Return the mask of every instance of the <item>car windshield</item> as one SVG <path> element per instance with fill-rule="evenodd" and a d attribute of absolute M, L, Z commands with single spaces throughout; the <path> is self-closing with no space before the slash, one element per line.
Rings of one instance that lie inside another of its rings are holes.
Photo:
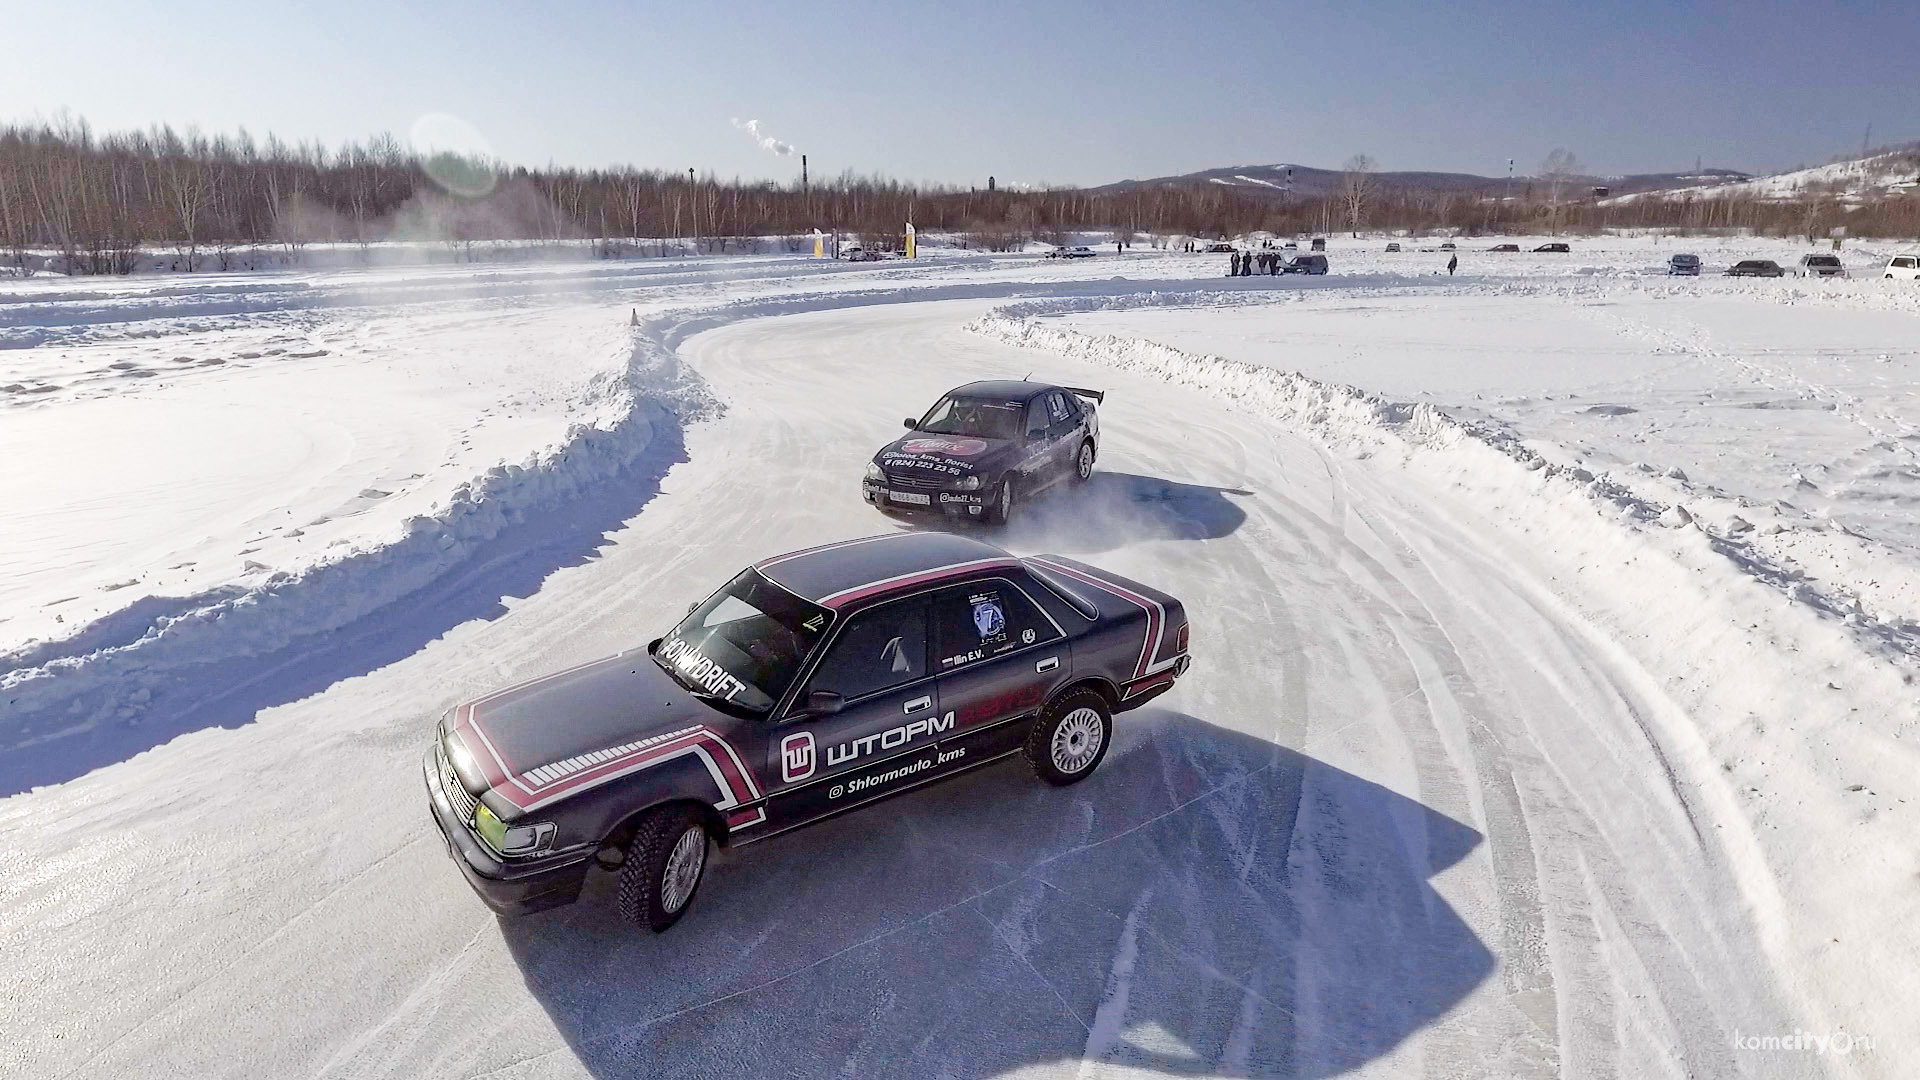
<path fill-rule="evenodd" d="M 684 687 L 698 695 L 754 713 L 767 713 L 790 686 L 803 662 L 831 625 L 832 613 L 777 586 L 750 568 L 696 608 L 662 640 L 653 655 L 656 662 Z"/>
<path fill-rule="evenodd" d="M 1018 402 L 946 395 L 922 418 L 915 430 L 931 433 L 1000 440 L 1018 439 L 1024 429 L 1024 407 Z"/>

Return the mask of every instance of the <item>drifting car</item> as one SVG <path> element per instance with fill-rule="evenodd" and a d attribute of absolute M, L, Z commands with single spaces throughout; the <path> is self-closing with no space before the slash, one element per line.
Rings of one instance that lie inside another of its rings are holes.
<path fill-rule="evenodd" d="M 1729 267 L 1724 273 L 1727 276 L 1782 277 L 1786 271 L 1772 260 L 1742 260 Z"/>
<path fill-rule="evenodd" d="M 858 247 L 854 247 L 846 250 L 843 254 L 843 260 L 851 262 L 880 261 L 885 257 L 881 252 Z"/>
<path fill-rule="evenodd" d="M 1846 278 L 1848 275 L 1838 256 L 1829 254 L 1806 254 L 1801 257 L 1794 271 L 1795 276 L 1806 277 L 1833 277 Z"/>
<path fill-rule="evenodd" d="M 683 917 L 700 886 L 711 845 L 746 845 L 1017 754 L 1047 783 L 1068 786 L 1092 775 L 1112 743 L 1113 717 L 1163 695 L 1189 667 L 1187 616 L 1179 600 L 1151 588 L 1062 556 L 1018 557 L 968 537 L 926 531 L 857 539 L 770 558 L 740 572 L 661 637 L 640 648 L 490 694 L 448 710 L 423 763 L 431 810 L 455 863 L 485 905 L 503 915 L 521 914 L 572 903 L 595 866 L 618 873 L 617 904 L 625 918 L 658 933 Z"/>
<path fill-rule="evenodd" d="M 1309 254 L 1286 260 L 1280 267 L 1281 274 L 1295 274 L 1324 275 L 1328 273 L 1329 265 L 1325 255 Z"/>
<path fill-rule="evenodd" d="M 1570 246 L 1565 243 L 1547 243 L 1536 247 L 1532 253 L 1570 253 Z"/>
<path fill-rule="evenodd" d="M 1508 243 L 1495 245 L 1486 250 L 1492 253 L 1516 253 L 1520 251 L 1519 245 Z"/>
<path fill-rule="evenodd" d="M 1064 258 L 1068 259 L 1093 257 L 1097 254 L 1087 246 L 1059 246 L 1047 252 L 1046 258 Z"/>
<path fill-rule="evenodd" d="M 1388 253 L 1398 253 L 1402 251 L 1401 245 L 1396 242 L 1391 242 L 1386 245 L 1385 251 Z"/>
<path fill-rule="evenodd" d="M 885 513 L 1004 525 L 1020 503 L 1061 482 L 1081 483 L 1091 476 L 1098 450 L 1099 428 L 1097 405 L 1104 402 L 1104 392 L 1025 381 L 981 381 L 958 387 L 943 395 L 922 418 L 903 420 L 909 432 L 877 452 L 867 467 L 861 488 L 864 500 Z"/>
<path fill-rule="evenodd" d="M 1677 254 L 1670 257 L 1667 264 L 1666 273 L 1670 276 L 1698 276 L 1701 271 L 1701 260 L 1697 255 L 1687 254 Z"/>
<path fill-rule="evenodd" d="M 1920 280 L 1920 255 L 1901 255 L 1890 258 L 1883 272 L 1883 279 Z"/>

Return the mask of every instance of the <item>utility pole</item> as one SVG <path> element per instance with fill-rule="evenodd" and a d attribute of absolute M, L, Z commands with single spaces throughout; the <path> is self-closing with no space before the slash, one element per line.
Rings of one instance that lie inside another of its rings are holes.
<path fill-rule="evenodd" d="M 692 223 L 695 245 L 695 252 L 698 253 L 700 234 L 698 215 L 698 202 L 697 191 L 695 187 L 695 170 L 692 166 L 688 168 L 689 183 L 689 198 L 692 209 Z"/>
<path fill-rule="evenodd" d="M 812 223 L 812 217 L 807 155 L 802 153 L 802 179 L 804 212 L 809 228 Z"/>

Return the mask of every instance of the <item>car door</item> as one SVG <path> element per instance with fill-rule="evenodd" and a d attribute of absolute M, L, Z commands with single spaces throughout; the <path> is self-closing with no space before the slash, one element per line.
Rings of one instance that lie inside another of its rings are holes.
<path fill-rule="evenodd" d="M 945 588 L 933 594 L 930 615 L 934 640 L 933 666 L 938 679 L 940 712 L 947 729 L 942 731 L 936 768 L 946 773 L 994 758 L 1020 748 L 1029 726 L 1019 721 L 1034 714 L 1071 673 L 1069 642 L 1059 627 L 1013 577 L 992 577 Z"/>
<path fill-rule="evenodd" d="M 1046 409 L 1043 395 L 1037 395 L 1025 404 L 1022 454 L 1018 469 L 1025 481 L 1027 490 L 1031 492 L 1047 486 L 1052 476 L 1052 454 L 1051 421 Z"/>
<path fill-rule="evenodd" d="M 871 606 L 848 617 L 825 647 L 788 711 L 790 718 L 777 725 L 768 743 L 769 828 L 778 830 L 876 798 L 925 778 L 932 770 L 936 745 L 943 726 L 938 717 L 935 684 L 929 662 L 928 596 L 924 594 Z M 837 713 L 821 716 L 793 715 L 804 707 L 812 691 L 840 693 L 844 702 Z"/>

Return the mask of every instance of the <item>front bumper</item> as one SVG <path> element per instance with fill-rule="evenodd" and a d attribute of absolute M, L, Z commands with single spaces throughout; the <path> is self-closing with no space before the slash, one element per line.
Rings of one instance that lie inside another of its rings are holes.
<path fill-rule="evenodd" d="M 883 482 L 862 480 L 863 499 L 884 513 L 916 517 L 931 517 L 980 521 L 985 519 L 990 492 L 958 492 L 917 489 L 900 493 L 916 496 L 925 496 L 929 500 L 924 504 L 896 501 L 889 497 L 889 490 Z"/>
<path fill-rule="evenodd" d="M 458 817 L 441 785 L 433 751 L 429 748 L 423 768 L 432 814 L 447 844 L 448 853 L 469 884 L 487 907 L 500 915 L 521 915 L 570 904 L 577 898 L 593 856 L 591 852 L 576 852 L 506 863 L 484 847 Z"/>

